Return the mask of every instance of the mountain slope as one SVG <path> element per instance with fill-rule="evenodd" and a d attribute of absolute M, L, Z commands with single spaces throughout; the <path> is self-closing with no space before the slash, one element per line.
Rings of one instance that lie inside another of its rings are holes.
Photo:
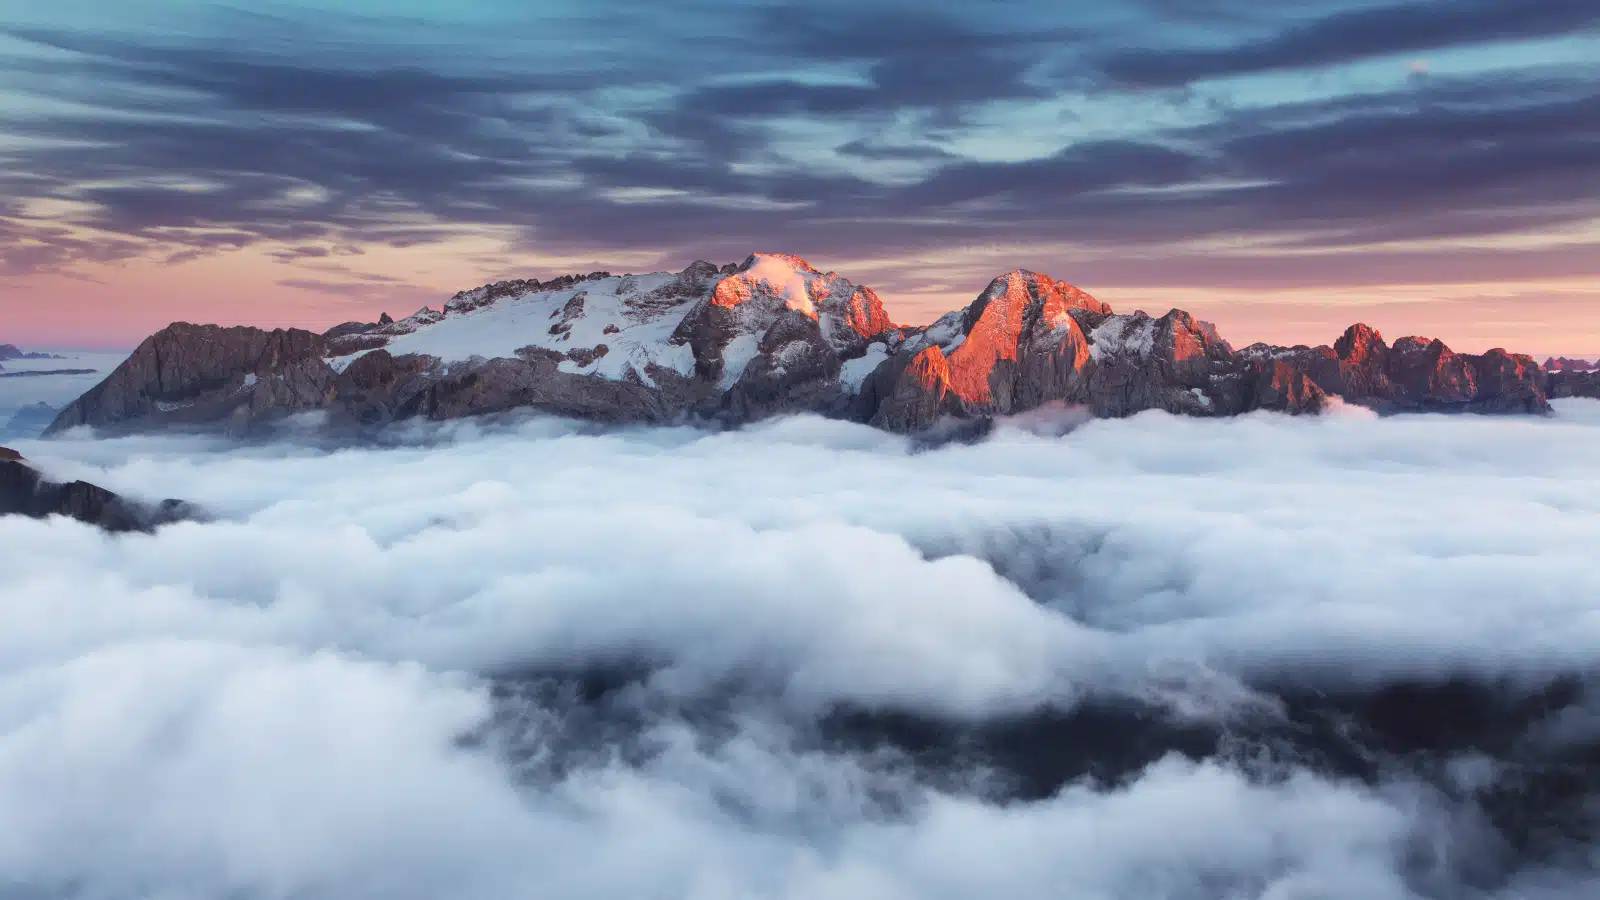
<path fill-rule="evenodd" d="M 604 422 L 716 421 L 734 425 L 782 413 L 813 412 L 906 432 L 926 429 L 945 417 L 976 419 L 1013 414 L 1054 402 L 1085 406 L 1099 416 L 1126 416 L 1149 408 L 1204 417 L 1263 410 L 1318 413 L 1331 395 L 1384 411 L 1544 412 L 1548 378 L 1531 358 L 1495 351 L 1479 356 L 1456 355 L 1439 341 L 1405 337 L 1391 347 L 1372 329 L 1354 325 L 1334 347 L 1232 347 L 1212 326 L 1185 313 L 1119 315 L 1078 288 L 1040 273 L 1018 270 L 995 278 L 971 304 L 919 329 L 893 325 L 876 293 L 788 254 L 753 254 L 741 264 L 694 263 L 679 273 L 616 276 L 606 272 L 484 285 L 401 320 L 342 324 L 325 333 L 175 324 L 146 340 L 122 366 L 56 417 L 51 433 L 80 425 L 135 430 L 180 425 L 247 429 L 297 412 L 320 411 L 336 426 L 363 426 L 416 417 L 443 419 L 528 408 Z"/>

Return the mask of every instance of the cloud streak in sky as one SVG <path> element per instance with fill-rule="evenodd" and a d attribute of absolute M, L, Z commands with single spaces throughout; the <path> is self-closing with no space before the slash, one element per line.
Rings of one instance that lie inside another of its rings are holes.
<path fill-rule="evenodd" d="M 1283 30 L 1259 40 L 1213 50 L 1132 50 L 1110 55 L 1102 63 L 1105 73 L 1120 82 L 1156 86 L 1183 84 L 1202 79 L 1325 66 L 1396 54 L 1566 36 L 1587 31 L 1591 34 L 1600 23 L 1600 11 L 1583 0 L 1536 0 L 1510 5 L 1490 0 L 1406 0 L 1402 2 L 1348 8 Z"/>
<path fill-rule="evenodd" d="M 1137 275 L 1153 260 L 1199 289 L 1225 291 L 1202 261 L 1223 258 L 1237 281 L 1271 281 L 1276 288 L 1336 287 L 1400 250 L 1432 250 L 1442 258 L 1407 270 L 1404 283 L 1444 285 L 1487 244 L 1508 256 L 1573 245 L 1592 252 L 1600 199 L 1592 54 L 1581 52 L 1595 18 L 1587 4 L 1550 0 L 1508 12 L 1482 1 L 1358 7 L 1326 2 L 1293 17 L 1223 4 L 1163 1 L 1104 11 L 1018 3 L 1004 15 L 980 15 L 968 4 L 756 5 L 729 11 L 683 1 L 627 21 L 557 9 L 530 19 L 490 5 L 461 7 L 448 21 L 329 13 L 314 21 L 292 8 L 187 15 L 184 36 L 150 26 L 89 28 L 40 13 L 3 30 L 7 79 L 0 189 L 14 199 L 0 214 L 0 271 L 23 287 L 68 273 L 120 280 L 117 271 L 240 253 L 287 271 L 250 277 L 263 295 L 299 294 L 311 251 L 408 249 L 407 286 L 443 295 L 490 278 L 578 269 L 677 269 L 695 258 L 738 259 L 755 249 L 779 249 L 837 263 L 893 299 L 960 282 L 974 292 L 996 272 L 1026 264 L 1098 289 L 1151 287 Z M 1373 57 L 1425 50 L 1435 59 L 1423 76 L 1406 63 L 1372 70 Z M 1593 266 L 1547 263 L 1541 278 L 1594 280 Z M 1518 281 L 1527 267 L 1508 264 L 1478 282 Z M 1286 258 L 1304 266 L 1304 274 L 1264 276 Z M 686 53 L 714 57 L 713 69 L 685 66 Z M 389 275 L 374 255 L 364 270 Z"/>

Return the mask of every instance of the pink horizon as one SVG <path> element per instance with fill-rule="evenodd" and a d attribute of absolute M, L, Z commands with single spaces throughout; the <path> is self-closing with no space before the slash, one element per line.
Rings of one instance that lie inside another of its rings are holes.
<path fill-rule="evenodd" d="M 1390 341 L 1406 335 L 1437 337 L 1459 352 L 1477 353 L 1495 347 L 1536 356 L 1600 357 L 1600 280 L 1582 279 L 1554 285 L 1518 282 L 1449 285 L 1453 295 L 1418 285 L 1327 288 L 1297 287 L 1249 291 L 1216 287 L 1173 288 L 1103 285 L 1067 278 L 1120 312 L 1144 311 L 1157 316 L 1175 307 L 1212 322 L 1235 347 L 1260 342 L 1284 345 L 1333 343 L 1348 326 L 1360 322 L 1374 327 Z M 456 260 L 404 283 L 373 285 L 336 281 L 359 294 L 339 296 L 279 284 L 287 277 L 280 264 L 224 257 L 206 264 L 141 266 L 127 263 L 99 271 L 95 281 L 47 274 L 12 280 L 9 304 L 22 315 L 8 316 L 0 341 L 24 347 L 129 351 L 150 334 L 175 321 L 321 331 L 345 321 L 374 321 L 383 311 L 399 319 L 426 305 L 438 309 L 455 291 L 500 279 L 470 276 L 471 266 Z M 1000 270 L 974 277 L 975 268 L 953 273 L 935 288 L 895 289 L 904 278 L 874 278 L 853 273 L 848 261 L 822 266 L 877 291 L 896 324 L 919 325 L 970 302 Z M 549 279 L 559 272 L 547 264 L 520 269 Z M 518 270 L 501 262 L 495 269 Z"/>

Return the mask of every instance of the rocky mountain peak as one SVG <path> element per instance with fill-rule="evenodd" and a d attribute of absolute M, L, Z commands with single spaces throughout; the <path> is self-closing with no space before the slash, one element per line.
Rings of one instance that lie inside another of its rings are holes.
<path fill-rule="evenodd" d="M 785 254 L 756 253 L 749 256 L 736 272 L 723 278 L 717 285 L 712 298 L 714 304 L 728 308 L 735 308 L 754 301 L 776 300 L 813 318 L 817 318 L 814 293 L 827 290 L 827 284 L 817 285 L 823 278 L 822 273 L 797 256 Z"/>
<path fill-rule="evenodd" d="M 815 275 L 822 273 L 799 255 L 777 252 L 752 252 L 736 269 L 734 274 L 746 272 L 763 265 L 773 265 Z"/>
<path fill-rule="evenodd" d="M 728 325 L 742 331 L 766 330 L 785 309 L 793 310 L 815 321 L 829 345 L 842 352 L 859 350 L 894 327 L 876 294 L 832 272 L 821 272 L 799 257 L 789 254 L 755 253 L 735 273 L 723 277 L 714 286 L 709 305 L 733 312 Z"/>
<path fill-rule="evenodd" d="M 706 283 L 717 279 L 722 273 L 722 268 L 705 260 L 696 260 L 682 270 L 679 274 L 680 280 L 698 283 Z"/>
<path fill-rule="evenodd" d="M 1349 327 L 1333 346 L 1339 359 L 1358 364 L 1362 364 L 1386 354 L 1388 349 L 1380 332 L 1366 324 L 1358 323 Z"/>
<path fill-rule="evenodd" d="M 1391 347 L 1394 352 L 1407 355 L 1428 352 L 1448 352 L 1448 347 L 1439 340 L 1414 335 L 1402 337 L 1395 341 Z"/>
<path fill-rule="evenodd" d="M 968 321 L 975 324 L 988 306 L 997 300 L 1005 303 L 1008 308 L 1031 315 L 1052 315 L 1078 309 L 1098 314 L 1111 314 L 1111 308 L 1075 286 L 1047 275 L 1024 269 L 1016 269 L 994 279 L 968 308 Z"/>
<path fill-rule="evenodd" d="M 1096 312 L 1110 310 L 1069 285 L 1070 294 L 1054 278 L 1020 269 L 994 279 L 966 310 L 962 318 L 962 334 L 947 344 L 950 385 L 966 404 L 1007 406 L 1015 391 L 1015 373 L 1021 369 L 1022 357 L 1031 353 L 1042 357 L 1064 352 L 1073 359 L 1088 353 L 1088 341 L 1071 312 L 1091 308 Z"/>

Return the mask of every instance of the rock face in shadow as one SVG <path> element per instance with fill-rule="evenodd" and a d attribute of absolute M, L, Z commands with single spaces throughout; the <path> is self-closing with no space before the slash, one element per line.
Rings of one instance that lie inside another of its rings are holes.
<path fill-rule="evenodd" d="M 410 418 L 445 419 L 527 409 L 609 423 L 712 421 L 733 425 L 797 411 L 844 418 L 899 432 L 921 432 L 949 419 L 981 422 L 1050 405 L 1078 407 L 1095 416 L 1121 417 L 1152 409 L 1193 416 L 1231 416 L 1262 410 L 1296 414 L 1318 414 L 1333 396 L 1383 412 L 1547 413 L 1547 396 L 1595 396 L 1591 372 L 1545 372 L 1531 358 L 1496 349 L 1480 355 L 1457 354 L 1438 340 L 1407 336 L 1390 345 L 1373 328 L 1355 324 L 1331 346 L 1234 348 L 1209 324 L 1183 312 L 1119 314 L 1078 288 L 1040 273 L 1020 269 L 995 278 L 972 303 L 923 327 L 894 326 L 875 293 L 787 254 L 753 254 L 741 264 L 694 263 L 680 272 L 617 276 L 605 273 L 500 282 L 457 294 L 438 311 L 426 307 L 405 319 L 344 323 L 323 333 L 175 324 L 148 338 L 122 366 L 56 417 L 48 434 L 81 425 L 116 431 L 199 425 L 249 431 L 301 412 L 319 412 L 335 427 L 367 427 Z"/>
<path fill-rule="evenodd" d="M 126 499 L 113 492 L 83 481 L 60 483 L 49 481 L 36 470 L 14 449 L 0 447 L 0 515 L 21 515 L 38 518 L 61 515 L 115 532 L 148 531 L 165 524 L 200 517 L 200 510 L 182 501 L 169 499 L 155 505 L 147 505 Z"/>
<path fill-rule="evenodd" d="M 297 329 L 264 330 L 253 328 L 175 323 L 145 340 L 109 377 L 62 410 L 50 427 L 50 434 L 80 425 L 114 429 L 126 425 L 140 430 L 171 425 L 208 425 L 248 422 L 326 406 L 334 373 L 325 360 L 328 342 L 320 335 Z"/>
<path fill-rule="evenodd" d="M 787 413 L 810 412 L 831 414 L 840 408 L 841 400 L 838 381 L 843 362 L 839 353 L 825 337 L 818 322 L 800 311 L 789 309 L 780 314 L 761 339 L 755 356 L 725 395 L 723 407 L 728 418 L 738 423 Z M 855 327 L 847 322 L 840 331 Z"/>
<path fill-rule="evenodd" d="M 1565 357 L 1552 357 L 1545 360 L 1542 367 L 1548 371 L 1565 371 L 1584 372 L 1594 370 L 1600 370 L 1600 363 L 1590 361 L 1586 359 L 1573 359 Z"/>
<path fill-rule="evenodd" d="M 1547 392 L 1550 398 L 1581 398 L 1600 399 L 1600 370 L 1594 371 L 1565 370 L 1548 373 Z"/>
<path fill-rule="evenodd" d="M 494 359 L 463 373 L 444 373 L 396 409 L 396 418 L 418 417 L 440 420 L 507 412 L 524 407 L 570 417 L 613 424 L 660 422 L 667 416 L 656 392 L 635 384 L 605 380 L 559 372 L 555 360 L 547 358 L 525 359 Z"/>

